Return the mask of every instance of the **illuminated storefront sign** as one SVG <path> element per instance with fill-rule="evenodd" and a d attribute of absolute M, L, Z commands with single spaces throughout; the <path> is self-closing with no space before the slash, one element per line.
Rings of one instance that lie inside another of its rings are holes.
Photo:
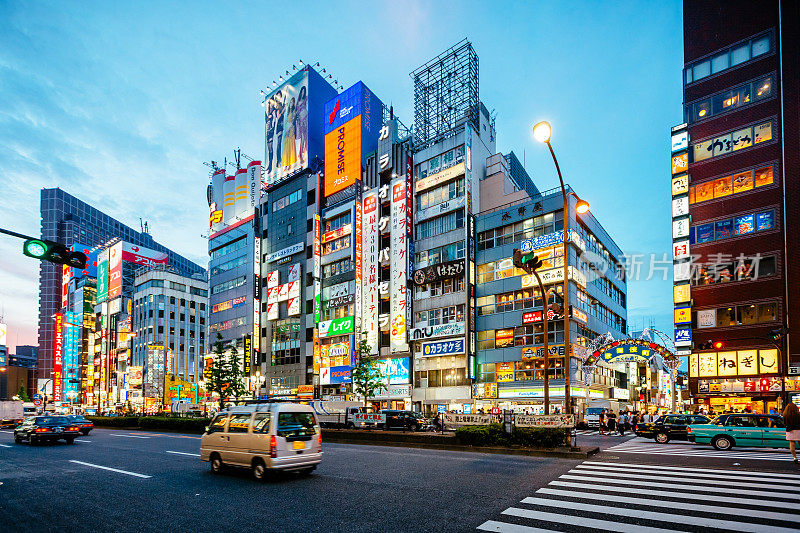
<path fill-rule="evenodd" d="M 379 370 L 384 382 L 389 385 L 406 384 L 410 384 L 410 369 L 409 358 L 392 358 L 390 359 L 380 359 L 373 362 L 372 365 Z"/>
<path fill-rule="evenodd" d="M 320 322 L 318 326 L 319 334 L 322 337 L 329 337 L 347 334 L 354 332 L 354 317 L 346 317 Z"/>
<path fill-rule="evenodd" d="M 410 206 L 409 199 L 407 195 L 405 178 L 398 178 L 392 181 L 391 190 L 391 230 L 390 234 L 391 250 L 390 289 L 390 347 L 392 353 L 408 351 L 407 332 L 407 289 L 409 257 L 408 252 L 408 222 Z"/>
<path fill-rule="evenodd" d="M 539 274 L 543 285 L 558 283 L 563 283 L 564 268 L 562 267 L 540 271 Z M 570 279 L 574 281 L 581 286 L 586 287 L 586 279 L 585 275 L 574 267 L 570 265 L 568 268 Z M 535 276 L 530 274 L 522 276 L 521 281 L 523 288 L 538 287 L 538 282 Z"/>
<path fill-rule="evenodd" d="M 230 300 L 225 301 L 212 305 L 211 309 L 211 313 L 215 313 L 230 309 L 239 307 L 245 304 L 246 298 L 245 296 L 241 296 Z"/>
<path fill-rule="evenodd" d="M 415 186 L 417 193 L 446 182 L 455 178 L 465 173 L 465 165 L 463 162 L 421 179 L 418 179 Z"/>
<path fill-rule="evenodd" d="M 465 322 L 457 322 L 455 323 L 451 323 L 439 325 L 420 328 L 415 328 L 410 330 L 410 336 L 411 340 L 422 340 L 439 337 L 461 335 L 465 333 Z"/>
<path fill-rule="evenodd" d="M 279 251 L 271 253 L 266 255 L 264 259 L 264 263 L 269 263 L 275 261 L 284 257 L 290 256 L 294 254 L 299 253 L 305 250 L 305 244 L 301 242 L 285 248 Z"/>
<path fill-rule="evenodd" d="M 53 401 L 62 401 L 63 397 L 62 392 L 62 388 L 63 348 L 64 344 L 63 331 L 63 314 L 57 312 L 54 316 L 54 331 L 53 366 Z"/>
<path fill-rule="evenodd" d="M 715 352 L 704 352 L 691 354 L 689 358 L 689 377 L 720 377 L 753 376 L 761 374 L 773 374 L 778 373 L 778 353 L 776 349 L 753 349 L 746 350 Z"/>
<path fill-rule="evenodd" d="M 378 355 L 379 333 L 378 317 L 379 311 L 378 276 L 378 222 L 379 208 L 378 191 L 374 189 L 364 195 L 363 202 L 362 255 L 362 273 L 364 284 L 362 291 L 362 331 L 366 331 L 366 340 L 370 350 L 370 355 Z"/>
<path fill-rule="evenodd" d="M 309 77 L 308 66 L 294 74 L 294 75 L 268 95 L 264 101 L 266 137 L 266 158 L 264 162 L 266 184 L 269 186 L 298 171 L 307 167 L 309 159 L 308 148 L 309 133 L 316 129 L 309 123 L 309 95 L 312 99 L 316 96 L 309 94 Z"/>
<path fill-rule="evenodd" d="M 465 270 L 465 259 L 454 260 L 429 266 L 415 271 L 413 277 L 414 283 L 419 286 L 438 281 L 463 275 Z"/>
<path fill-rule="evenodd" d="M 421 351 L 422 356 L 427 357 L 437 356 L 458 355 L 465 353 L 465 342 L 463 338 L 446 341 L 422 342 Z"/>
<path fill-rule="evenodd" d="M 323 234 L 322 237 L 321 242 L 324 243 L 343 237 L 350 234 L 352 230 L 352 224 L 346 224 L 341 227 L 335 230 L 329 231 Z"/>
<path fill-rule="evenodd" d="M 496 363 L 496 382 L 511 382 L 515 381 L 515 371 L 514 373 L 515 363 L 513 362 L 503 362 L 499 363 Z"/>

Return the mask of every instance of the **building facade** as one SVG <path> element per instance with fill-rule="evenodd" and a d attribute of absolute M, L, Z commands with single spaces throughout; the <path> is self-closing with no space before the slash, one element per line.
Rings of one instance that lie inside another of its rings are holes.
<path fill-rule="evenodd" d="M 749 408 L 762 413 L 781 406 L 800 386 L 790 369 L 800 364 L 798 344 L 792 341 L 797 312 L 800 271 L 792 259 L 798 245 L 790 233 L 800 197 L 797 175 L 800 154 L 798 112 L 798 6 L 796 2 L 685 2 L 684 7 L 684 123 L 671 131 L 671 152 L 676 344 L 689 358 L 690 391 L 698 404 L 715 411 Z"/>
<path fill-rule="evenodd" d="M 75 246 L 91 248 L 102 245 L 115 237 L 135 245 L 145 247 L 169 254 L 170 264 L 189 272 L 200 271 L 202 268 L 156 242 L 149 233 L 137 231 L 58 188 L 42 189 L 40 202 L 41 222 L 41 237 L 64 244 L 69 247 Z M 63 300 L 64 272 L 60 265 L 56 265 L 43 260 L 39 266 L 39 319 L 38 323 L 39 357 L 37 374 L 39 378 L 49 379 L 54 369 L 54 349 L 55 333 L 53 316 L 64 306 Z"/>
<path fill-rule="evenodd" d="M 132 311 L 132 330 L 134 334 L 131 344 L 131 360 L 127 378 L 128 398 L 135 404 L 142 404 L 141 398 L 152 398 L 151 403 L 157 401 L 170 405 L 169 398 L 182 397 L 180 392 L 190 392 L 202 377 L 202 368 L 207 348 L 206 338 L 207 322 L 208 282 L 201 276 L 189 277 L 181 275 L 168 265 L 139 270 L 135 278 Z M 178 391 L 177 397 L 165 384 L 165 379 L 175 381 L 175 376 L 187 384 L 187 391 Z"/>

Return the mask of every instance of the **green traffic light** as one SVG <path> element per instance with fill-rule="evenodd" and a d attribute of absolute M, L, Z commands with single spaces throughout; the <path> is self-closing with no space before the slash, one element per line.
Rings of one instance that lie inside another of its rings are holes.
<path fill-rule="evenodd" d="M 48 248 L 46 244 L 41 241 L 37 240 L 31 240 L 26 243 L 25 248 L 27 254 L 33 257 L 38 258 L 44 257 L 46 253 Z"/>

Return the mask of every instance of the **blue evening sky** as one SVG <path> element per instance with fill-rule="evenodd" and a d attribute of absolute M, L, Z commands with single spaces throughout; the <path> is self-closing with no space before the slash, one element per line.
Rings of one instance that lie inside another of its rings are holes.
<path fill-rule="evenodd" d="M 497 113 L 498 151 L 518 153 L 540 189 L 553 189 L 558 183 L 547 149 L 532 139 L 530 126 L 543 118 L 553 123 L 553 144 L 566 179 L 592 205 L 592 211 L 626 253 L 656 254 L 659 259 L 670 253 L 669 128 L 681 121 L 682 26 L 680 2 L 375 2 L 176 2 L 154 1 L 55 2 L 6 0 L 0 3 L 0 184 L 3 199 L 0 226 L 31 234 L 39 234 L 39 190 L 57 186 L 137 229 L 140 217 L 148 221 L 155 240 L 204 265 L 207 261 L 206 245 L 208 169 L 201 162 L 229 158 L 236 147 L 257 160 L 264 157 L 264 124 L 259 92 L 299 60 L 324 65 L 345 88 L 362 79 L 407 124 L 412 124 L 413 95 L 409 72 L 467 36 L 480 58 L 480 98 Z M 38 262 L 22 256 L 20 241 L 0 235 L 0 313 L 9 325 L 9 345 L 37 344 Z M 629 280 L 629 321 L 635 330 L 652 320 L 662 331 L 671 332 L 672 306 L 671 282 L 661 273 L 648 282 L 646 265 L 639 280 Z"/>

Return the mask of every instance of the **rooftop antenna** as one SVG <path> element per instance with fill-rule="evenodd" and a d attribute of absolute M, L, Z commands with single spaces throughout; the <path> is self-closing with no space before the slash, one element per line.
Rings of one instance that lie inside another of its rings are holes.
<path fill-rule="evenodd" d="M 140 225 L 140 232 L 143 233 L 144 233 L 144 229 L 143 222 L 141 217 L 139 217 Z"/>

